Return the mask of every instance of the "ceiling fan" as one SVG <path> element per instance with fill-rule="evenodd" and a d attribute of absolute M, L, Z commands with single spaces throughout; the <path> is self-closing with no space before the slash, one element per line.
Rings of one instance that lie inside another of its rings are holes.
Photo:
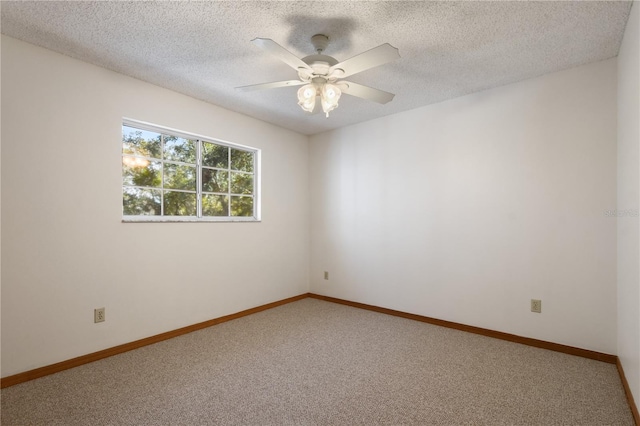
<path fill-rule="evenodd" d="M 311 42 L 317 53 L 300 59 L 271 39 L 261 38 L 253 39 L 252 43 L 278 58 L 297 71 L 299 79 L 274 82 L 238 87 L 237 90 L 248 91 L 293 86 L 302 86 L 297 93 L 299 104 L 303 110 L 312 113 L 316 105 L 316 98 L 320 96 L 320 105 L 328 118 L 330 112 L 338 106 L 338 101 L 342 93 L 383 104 L 392 100 L 395 95 L 384 91 L 347 81 L 341 79 L 374 67 L 387 63 L 400 57 L 398 49 L 386 43 L 341 62 L 329 56 L 322 54 L 328 45 L 330 39 L 321 33 L 311 37 Z"/>

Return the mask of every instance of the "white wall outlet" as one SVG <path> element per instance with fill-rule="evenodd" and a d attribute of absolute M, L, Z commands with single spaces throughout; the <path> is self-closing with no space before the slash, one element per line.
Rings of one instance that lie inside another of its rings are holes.
<path fill-rule="evenodd" d="M 329 273 L 328 271 L 324 271 L 324 278 L 325 280 L 329 280 Z"/>
<path fill-rule="evenodd" d="M 535 299 L 531 299 L 531 312 L 540 313 L 541 313 L 541 300 Z"/>
<path fill-rule="evenodd" d="M 94 323 L 104 322 L 106 320 L 105 313 L 105 307 L 101 308 L 94 309 Z"/>

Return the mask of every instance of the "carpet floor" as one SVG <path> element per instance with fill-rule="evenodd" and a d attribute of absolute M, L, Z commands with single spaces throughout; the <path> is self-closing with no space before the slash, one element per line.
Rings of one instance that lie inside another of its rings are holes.
<path fill-rule="evenodd" d="M 401 318 L 308 298 L 2 390 L 1 395 L 1 425 L 379 425 L 634 425 L 633 419 L 615 365 L 517 344 Z"/>

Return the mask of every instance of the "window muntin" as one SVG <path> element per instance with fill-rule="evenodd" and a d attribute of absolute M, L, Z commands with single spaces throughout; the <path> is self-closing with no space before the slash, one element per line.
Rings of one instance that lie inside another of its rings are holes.
<path fill-rule="evenodd" d="M 162 128 L 144 123 L 125 120 L 122 129 L 123 220 L 129 221 L 259 221 L 258 186 L 258 174 L 259 150 Z"/>

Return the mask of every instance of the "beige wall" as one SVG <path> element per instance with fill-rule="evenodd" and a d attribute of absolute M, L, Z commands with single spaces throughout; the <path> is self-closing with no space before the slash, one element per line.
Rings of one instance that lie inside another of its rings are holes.
<path fill-rule="evenodd" d="M 3 36 L 2 46 L 2 377 L 281 299 L 308 292 L 308 137 L 299 134 Z M 262 223 L 121 223 L 121 124 L 123 116 L 262 149 Z M 93 308 L 106 307 L 106 323 L 93 324 Z"/>
<path fill-rule="evenodd" d="M 311 292 L 613 354 L 616 349 L 616 218 L 605 216 L 605 211 L 616 209 L 616 62 L 615 58 L 321 134 L 311 137 Z M 542 299 L 542 315 L 529 312 L 531 298 Z M 323 280 L 323 270 L 331 273 L 329 281 Z"/>
<path fill-rule="evenodd" d="M 637 213 L 640 208 L 640 92 L 640 6 L 636 1 L 632 7 L 618 59 L 618 197 L 617 204 L 619 212 L 617 233 L 618 241 L 617 247 L 618 309 L 617 315 L 618 327 L 618 353 L 637 406 L 640 407 L 640 237 L 639 219 Z"/>

